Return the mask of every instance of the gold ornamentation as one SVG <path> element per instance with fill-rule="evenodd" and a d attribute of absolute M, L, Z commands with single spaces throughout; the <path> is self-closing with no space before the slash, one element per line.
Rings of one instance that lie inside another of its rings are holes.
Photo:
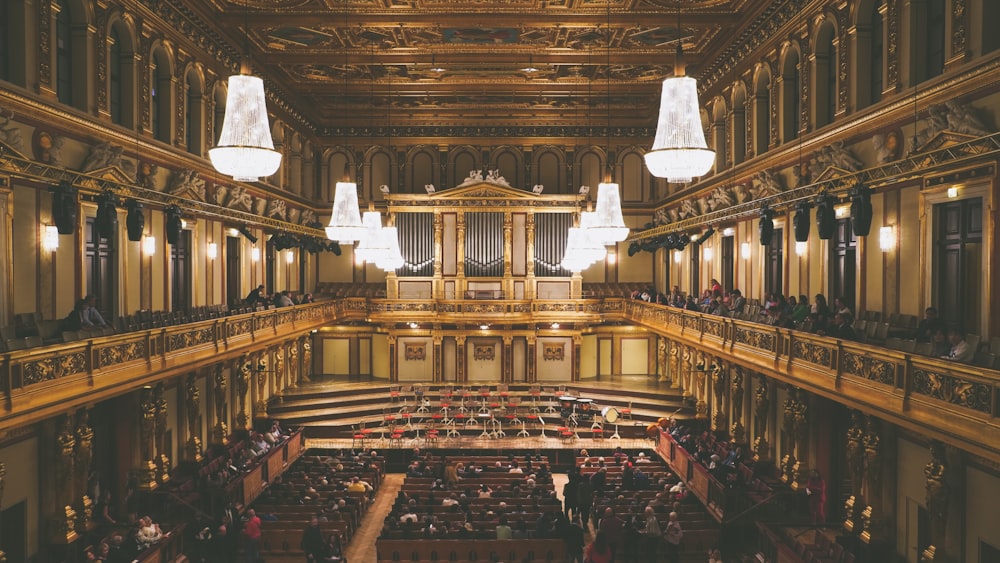
<path fill-rule="evenodd" d="M 895 379 L 896 365 L 890 362 L 865 355 L 861 355 L 846 351 L 843 355 L 843 364 L 845 373 L 879 383 L 884 385 L 895 386 Z"/>
<path fill-rule="evenodd" d="M 961 379 L 957 376 L 950 375 L 934 372 L 924 369 L 915 369 L 913 379 L 914 383 L 913 392 L 956 405 L 988 414 L 991 410 L 991 389 L 989 385 L 980 382 Z"/>
<path fill-rule="evenodd" d="M 86 492 L 93 454 L 92 446 L 94 435 L 93 429 L 89 425 L 89 412 L 87 408 L 82 408 L 77 412 L 76 420 L 74 458 L 75 468 L 75 494 L 81 494 Z"/>
<path fill-rule="evenodd" d="M 852 486 L 852 492 L 856 495 L 860 496 L 863 491 L 864 465 L 865 461 L 864 438 L 864 431 L 862 425 L 861 414 L 857 411 L 851 410 L 851 424 L 846 432 L 846 450 L 848 471 Z"/>
<path fill-rule="evenodd" d="M 170 477 L 169 473 L 171 466 L 169 458 L 166 454 L 167 448 L 166 438 L 168 407 L 167 401 L 164 394 L 164 382 L 159 382 L 154 386 L 155 420 L 155 448 L 159 455 L 155 457 L 158 469 L 157 481 L 161 483 L 165 483 L 169 481 Z"/>
<path fill-rule="evenodd" d="M 214 343 L 215 339 L 215 332 L 213 327 L 206 327 L 200 329 L 171 334 L 168 340 L 168 351 L 173 351 L 208 343 Z"/>
<path fill-rule="evenodd" d="M 474 344 L 474 359 L 477 361 L 493 361 L 495 358 L 495 351 L 496 349 L 495 344 L 478 344 Z"/>
<path fill-rule="evenodd" d="M 774 334 L 750 329 L 738 325 L 735 330 L 734 338 L 737 343 L 744 344 L 750 347 L 774 352 L 775 340 Z"/>
<path fill-rule="evenodd" d="M 846 499 L 844 506 L 845 519 L 843 523 L 844 529 L 848 532 L 853 532 L 855 527 L 854 516 L 856 502 L 856 498 L 853 494 Z"/>
<path fill-rule="evenodd" d="M 241 319 L 239 320 L 231 321 L 227 323 L 227 336 L 232 337 L 251 333 L 251 323 L 250 319 Z"/>
<path fill-rule="evenodd" d="M 147 348 L 144 340 L 136 340 L 102 347 L 98 349 L 99 367 L 106 367 L 145 358 Z"/>
<path fill-rule="evenodd" d="M 70 353 L 25 361 L 22 365 L 22 381 L 25 386 L 58 379 L 76 374 L 85 373 L 86 369 L 86 355 L 84 351 Z"/>
<path fill-rule="evenodd" d="M 825 367 L 830 368 L 832 364 L 832 351 L 828 348 L 812 342 L 800 340 L 794 340 L 792 348 L 792 354 L 793 358 L 802 360 Z"/>
<path fill-rule="evenodd" d="M 407 361 L 423 361 L 426 357 L 426 345 L 422 343 L 417 344 L 407 343 L 405 346 L 404 359 Z"/>
<path fill-rule="evenodd" d="M 226 422 L 227 390 L 227 382 L 225 372 L 221 364 L 213 365 L 213 375 L 214 385 L 213 392 L 216 420 L 216 424 L 213 429 L 213 442 L 224 445 L 228 443 L 229 430 Z M 263 377 L 263 369 L 259 375 L 259 377 Z"/>
<path fill-rule="evenodd" d="M 200 462 L 202 458 L 201 451 L 200 422 L 201 412 L 200 391 L 198 387 L 196 374 L 192 373 L 187 376 L 185 388 L 186 393 L 185 400 L 189 438 L 186 443 L 185 450 L 187 459 L 196 462 Z"/>

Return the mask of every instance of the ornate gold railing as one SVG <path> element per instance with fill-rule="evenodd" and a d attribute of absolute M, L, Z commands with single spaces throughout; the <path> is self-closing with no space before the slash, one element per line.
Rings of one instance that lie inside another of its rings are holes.
<path fill-rule="evenodd" d="M 662 335 L 815 393 L 888 420 L 900 426 L 949 442 L 962 441 L 964 449 L 1000 462 L 1000 371 L 843 340 L 631 300 L 619 300 L 622 318 Z"/>
<path fill-rule="evenodd" d="M 406 321 L 441 322 L 453 322 L 460 321 L 477 323 L 481 320 L 493 322 L 524 323 L 539 320 L 543 321 L 556 320 L 566 322 L 596 322 L 605 311 L 605 304 L 599 299 L 578 300 L 386 300 L 371 300 L 368 306 L 368 319 L 374 322 L 403 320 L 399 316 L 406 315 Z"/>
<path fill-rule="evenodd" d="M 84 403 L 97 401 L 119 393 L 123 385 L 142 385 L 189 370 L 201 361 L 226 360 L 332 322 L 364 319 L 367 305 L 364 299 L 353 298 L 271 310 L 165 327 L 113 335 L 9 352 L 0 355 L 0 420 L 5 425 L 21 424 L 46 417 Z"/>

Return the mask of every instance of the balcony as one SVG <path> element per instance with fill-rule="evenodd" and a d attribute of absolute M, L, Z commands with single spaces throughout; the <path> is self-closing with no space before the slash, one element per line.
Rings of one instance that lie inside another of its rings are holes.
<path fill-rule="evenodd" d="M 963 449 L 994 461 L 1000 460 L 1000 372 L 990 369 L 792 330 L 704 314 L 633 300 L 618 300 L 622 318 L 664 336 L 846 405 L 875 415 L 902 427 L 951 443 L 960 442 Z"/>

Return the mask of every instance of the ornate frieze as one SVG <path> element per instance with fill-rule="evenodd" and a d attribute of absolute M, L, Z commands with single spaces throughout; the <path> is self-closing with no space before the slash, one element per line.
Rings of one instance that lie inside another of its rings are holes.
<path fill-rule="evenodd" d="M 22 364 L 22 384 L 27 386 L 87 372 L 86 354 L 82 349 L 74 352 L 29 360 Z"/>
<path fill-rule="evenodd" d="M 801 340 L 794 340 L 792 346 L 792 358 L 797 359 L 829 368 L 832 366 L 832 360 L 833 354 L 831 349 L 825 346 L 813 342 Z"/>
<path fill-rule="evenodd" d="M 98 368 L 102 368 L 125 363 L 146 358 L 148 352 L 145 339 L 144 338 L 126 342 L 118 343 L 111 345 L 98 348 Z"/>
<path fill-rule="evenodd" d="M 896 365 L 894 363 L 884 360 L 850 352 L 844 352 L 843 356 L 842 367 L 844 373 L 850 375 L 862 378 L 885 385 L 894 386 L 895 384 Z"/>
<path fill-rule="evenodd" d="M 913 373 L 913 392 L 922 395 L 987 414 L 991 414 L 991 403 L 992 387 L 986 383 L 965 379 L 957 375 L 917 368 Z"/>

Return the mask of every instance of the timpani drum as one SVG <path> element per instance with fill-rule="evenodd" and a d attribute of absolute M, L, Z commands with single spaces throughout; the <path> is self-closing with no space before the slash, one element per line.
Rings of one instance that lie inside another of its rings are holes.
<path fill-rule="evenodd" d="M 608 406 L 610 407 L 604 407 L 601 412 L 602 416 L 607 423 L 613 424 L 617 423 L 620 419 L 620 413 L 618 409 L 614 407 Z"/>
<path fill-rule="evenodd" d="M 578 416 L 583 420 L 592 420 L 594 415 L 594 410 L 593 399 L 581 398 L 577 399 L 578 407 Z"/>

